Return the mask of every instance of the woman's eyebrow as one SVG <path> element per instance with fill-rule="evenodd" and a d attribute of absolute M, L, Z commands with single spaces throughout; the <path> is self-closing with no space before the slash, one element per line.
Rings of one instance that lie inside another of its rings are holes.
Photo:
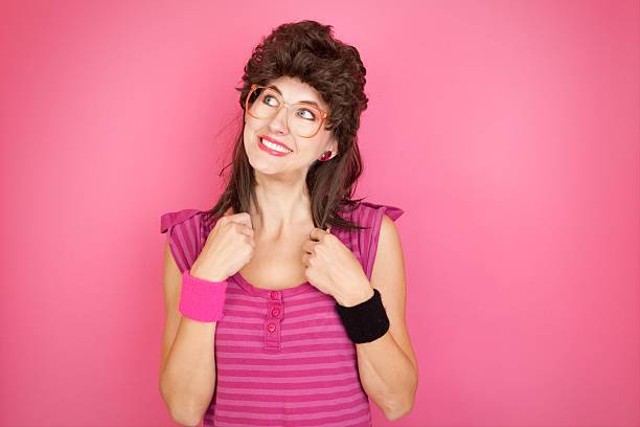
<path fill-rule="evenodd" d="M 316 101 L 310 100 L 303 100 L 298 102 L 299 103 L 304 103 L 313 105 L 320 109 L 322 108 Z M 277 86 L 273 85 L 272 85 L 268 87 L 271 88 L 272 88 L 282 96 L 284 95 L 282 93 Z"/>

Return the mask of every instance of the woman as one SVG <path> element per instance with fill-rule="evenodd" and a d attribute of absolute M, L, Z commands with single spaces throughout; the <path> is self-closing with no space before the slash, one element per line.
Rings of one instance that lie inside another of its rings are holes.
<path fill-rule="evenodd" d="M 166 213 L 161 217 L 161 232 L 167 232 L 164 271 L 166 317 L 159 388 L 174 421 L 186 425 L 197 425 L 204 418 L 204 426 L 370 426 L 369 396 L 390 421 L 410 412 L 417 384 L 417 365 L 405 324 L 405 282 L 402 250 L 394 221 L 404 212 L 399 208 L 350 199 L 362 170 L 356 136 L 361 114 L 369 102 L 364 92 L 366 70 L 356 49 L 333 38 L 331 27 L 310 20 L 278 27 L 257 46 L 245 68 L 239 101 L 244 113 L 244 127 L 236 142 L 231 175 L 223 195 L 210 211 L 190 209 Z"/>

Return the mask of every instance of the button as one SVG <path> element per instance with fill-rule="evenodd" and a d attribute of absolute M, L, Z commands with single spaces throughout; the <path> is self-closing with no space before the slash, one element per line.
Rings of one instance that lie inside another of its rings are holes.
<path fill-rule="evenodd" d="M 273 333 L 276 329 L 276 325 L 273 323 L 269 323 L 267 326 L 267 330 L 271 333 Z"/>
<path fill-rule="evenodd" d="M 276 291 L 271 291 L 270 295 L 271 299 L 275 300 L 279 299 L 279 293 Z"/>
<path fill-rule="evenodd" d="M 271 312 L 271 313 L 273 317 L 277 317 L 280 313 L 280 310 L 277 308 L 273 308 Z"/>

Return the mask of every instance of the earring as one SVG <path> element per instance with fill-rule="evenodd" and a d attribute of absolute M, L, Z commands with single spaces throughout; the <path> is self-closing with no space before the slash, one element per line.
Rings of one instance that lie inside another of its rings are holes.
<path fill-rule="evenodd" d="M 332 155 L 332 152 L 330 151 L 325 151 L 318 160 L 321 161 L 326 161 L 330 159 Z"/>

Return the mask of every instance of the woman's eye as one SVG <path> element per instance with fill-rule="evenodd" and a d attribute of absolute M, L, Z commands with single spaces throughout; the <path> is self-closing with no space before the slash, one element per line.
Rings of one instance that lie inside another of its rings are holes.
<path fill-rule="evenodd" d="M 314 120 L 316 119 L 316 115 L 311 111 L 307 109 L 302 109 L 298 110 L 298 115 L 305 119 L 310 120 Z"/>
<path fill-rule="evenodd" d="M 266 105 L 274 106 L 274 107 L 278 105 L 278 101 L 277 100 L 274 96 L 266 94 L 264 98 L 264 103 L 268 104 Z"/>

